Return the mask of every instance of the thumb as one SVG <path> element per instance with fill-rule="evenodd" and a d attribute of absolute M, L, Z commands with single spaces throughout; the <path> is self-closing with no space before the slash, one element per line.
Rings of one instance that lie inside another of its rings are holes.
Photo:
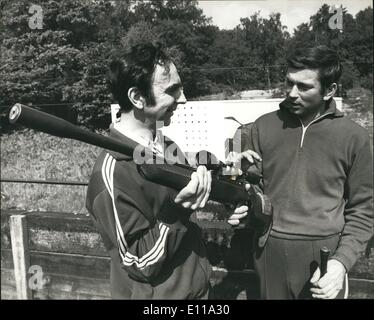
<path fill-rule="evenodd" d="M 314 273 L 311 279 L 310 280 L 311 283 L 313 284 L 317 282 L 319 280 L 321 272 L 320 273 L 320 268 L 318 267 Z"/>

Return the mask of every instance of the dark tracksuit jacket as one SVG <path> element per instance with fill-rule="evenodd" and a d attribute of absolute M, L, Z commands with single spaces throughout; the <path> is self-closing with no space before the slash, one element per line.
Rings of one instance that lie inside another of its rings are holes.
<path fill-rule="evenodd" d="M 111 258 L 111 285 L 112 297 L 116 299 L 197 299 L 207 296 L 211 267 L 206 257 L 205 248 L 199 227 L 190 221 L 191 210 L 187 210 L 174 203 L 176 192 L 170 189 L 145 180 L 138 172 L 132 158 L 118 153 L 103 151 L 95 164 L 88 188 L 86 205 L 101 235 Z M 113 128 L 110 135 L 120 141 L 122 134 Z"/>
<path fill-rule="evenodd" d="M 263 192 L 270 197 L 274 210 L 273 234 L 286 238 L 290 235 L 301 236 L 327 236 L 341 233 L 341 240 L 333 258 L 339 260 L 349 271 L 373 233 L 374 214 L 373 209 L 373 166 L 371 146 L 367 131 L 351 120 L 345 117 L 336 107 L 335 101 L 331 100 L 325 113 L 305 128 L 297 117 L 288 112 L 285 106 L 286 101 L 281 102 L 279 110 L 265 115 L 256 120 L 251 130 L 251 140 L 248 145 L 262 156 Z"/>

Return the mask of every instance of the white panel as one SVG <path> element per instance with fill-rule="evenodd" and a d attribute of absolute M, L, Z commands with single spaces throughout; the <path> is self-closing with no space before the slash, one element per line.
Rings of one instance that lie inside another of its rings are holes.
<path fill-rule="evenodd" d="M 213 104 L 206 101 L 202 103 L 199 101 L 191 101 L 184 105 L 180 105 L 174 113 L 170 126 L 162 128 L 163 133 L 175 141 L 184 152 L 196 152 L 202 150 L 207 150 L 219 157 L 223 156 L 222 152 L 225 150 L 221 148 L 221 141 L 225 138 L 224 125 L 224 109 L 222 104 Z"/>
<path fill-rule="evenodd" d="M 240 124 L 233 120 L 224 118 L 232 117 L 241 123 L 247 123 L 253 121 L 263 114 L 277 109 L 279 102 L 283 99 L 264 99 L 260 100 L 232 100 L 210 101 L 191 101 L 184 105 L 179 106 L 174 115 L 170 126 L 163 128 L 163 133 L 175 141 L 181 148 L 185 152 L 196 152 L 202 150 L 207 150 L 216 155 L 219 159 L 223 160 L 225 156 L 225 142 L 227 138 L 231 138 Z"/>

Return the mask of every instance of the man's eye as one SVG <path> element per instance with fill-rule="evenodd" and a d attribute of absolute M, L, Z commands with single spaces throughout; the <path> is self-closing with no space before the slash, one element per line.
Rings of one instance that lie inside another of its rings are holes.
<path fill-rule="evenodd" d="M 298 89 L 301 91 L 307 91 L 309 88 L 307 86 L 303 85 L 298 85 Z"/>
<path fill-rule="evenodd" d="M 183 88 L 178 87 L 176 88 L 172 88 L 166 92 L 168 93 L 168 94 L 172 96 L 179 96 L 183 90 Z"/>
<path fill-rule="evenodd" d="M 166 90 L 167 95 L 168 94 L 171 95 L 175 95 L 178 90 L 178 88 L 173 87 Z"/>
<path fill-rule="evenodd" d="M 293 83 L 291 81 L 287 80 L 286 79 L 286 84 L 288 87 L 292 87 L 293 85 Z"/>

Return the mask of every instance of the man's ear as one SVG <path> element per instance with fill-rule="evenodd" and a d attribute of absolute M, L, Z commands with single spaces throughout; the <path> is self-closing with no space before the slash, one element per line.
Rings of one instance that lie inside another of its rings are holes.
<path fill-rule="evenodd" d="M 336 83 L 332 83 L 330 86 L 325 89 L 323 100 L 327 101 L 334 96 L 337 90 L 337 85 Z"/>
<path fill-rule="evenodd" d="M 135 87 L 131 87 L 128 91 L 128 97 L 131 102 L 132 102 L 133 106 L 137 108 L 138 109 L 143 109 L 145 100 L 141 93 L 140 93 L 139 89 Z"/>

